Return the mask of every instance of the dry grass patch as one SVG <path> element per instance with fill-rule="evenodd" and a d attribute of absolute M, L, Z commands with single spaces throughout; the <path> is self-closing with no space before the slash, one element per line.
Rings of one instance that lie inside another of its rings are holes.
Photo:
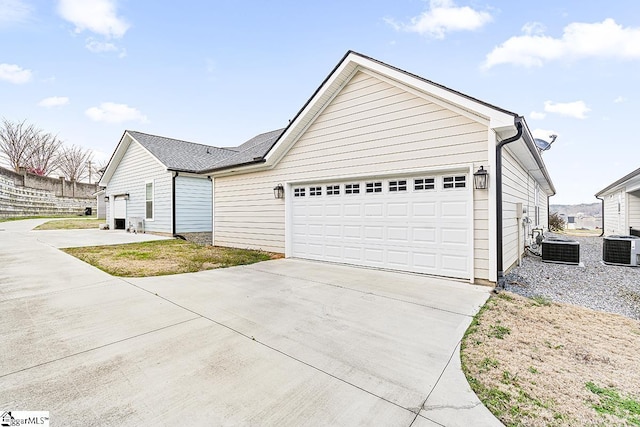
<path fill-rule="evenodd" d="M 61 249 L 64 251 L 112 275 L 127 277 L 145 277 L 193 272 L 253 263 L 281 257 L 282 255 L 261 251 L 199 245 L 181 240 L 161 240 L 129 244 L 73 248 Z"/>
<path fill-rule="evenodd" d="M 640 425 L 640 366 L 637 361 L 640 354 L 640 322 L 621 316 L 564 304 L 553 303 L 543 298 L 530 299 L 506 292 L 492 297 L 478 314 L 463 339 L 461 354 L 463 369 L 471 386 L 486 406 L 507 426 L 580 426 Z"/>
<path fill-rule="evenodd" d="M 89 218 L 75 218 L 73 219 L 66 219 L 49 221 L 38 226 L 33 229 L 36 230 L 57 230 L 80 229 L 98 229 L 100 224 L 105 222 L 103 219 Z"/>

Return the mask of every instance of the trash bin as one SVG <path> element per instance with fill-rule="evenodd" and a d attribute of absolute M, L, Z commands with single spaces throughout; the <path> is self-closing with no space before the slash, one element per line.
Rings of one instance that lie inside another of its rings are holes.
<path fill-rule="evenodd" d="M 91 216 L 92 214 L 92 207 L 86 207 L 84 211 L 84 215 L 87 216 Z"/>

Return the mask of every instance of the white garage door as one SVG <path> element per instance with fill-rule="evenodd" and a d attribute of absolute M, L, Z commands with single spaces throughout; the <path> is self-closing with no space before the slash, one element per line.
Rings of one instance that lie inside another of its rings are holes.
<path fill-rule="evenodd" d="M 294 257 L 359 265 L 461 278 L 470 278 L 472 234 L 471 223 L 471 194 L 467 175 L 462 173 L 455 174 L 432 175 L 374 180 L 356 180 L 345 182 L 299 185 L 294 185 L 291 190 L 292 200 L 292 253 Z"/>
<path fill-rule="evenodd" d="M 122 196 L 116 196 L 114 202 L 114 213 L 113 217 L 115 218 L 122 219 L 126 219 L 126 199 Z"/>

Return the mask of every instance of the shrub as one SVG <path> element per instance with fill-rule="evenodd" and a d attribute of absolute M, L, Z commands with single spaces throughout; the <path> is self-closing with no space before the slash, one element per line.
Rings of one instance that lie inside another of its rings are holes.
<path fill-rule="evenodd" d="M 552 231 L 560 231 L 564 230 L 565 226 L 565 222 L 563 218 L 557 213 L 559 212 L 554 212 L 550 214 L 549 219 L 549 229 Z"/>

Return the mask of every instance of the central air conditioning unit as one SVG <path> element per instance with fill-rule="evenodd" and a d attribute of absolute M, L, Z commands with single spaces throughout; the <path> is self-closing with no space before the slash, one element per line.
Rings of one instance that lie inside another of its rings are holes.
<path fill-rule="evenodd" d="M 608 264 L 631 266 L 635 267 L 640 266 L 640 237 L 636 236 L 612 235 L 603 238 L 603 261 Z"/>
<path fill-rule="evenodd" d="M 631 236 L 635 236 L 640 237 L 640 229 L 635 229 L 637 228 L 630 227 L 630 234 Z"/>
<path fill-rule="evenodd" d="M 549 237 L 545 237 L 542 243 L 542 260 L 545 262 L 569 264 L 579 265 L 580 261 L 580 247 L 579 242 L 559 237 L 551 236 Z"/>

